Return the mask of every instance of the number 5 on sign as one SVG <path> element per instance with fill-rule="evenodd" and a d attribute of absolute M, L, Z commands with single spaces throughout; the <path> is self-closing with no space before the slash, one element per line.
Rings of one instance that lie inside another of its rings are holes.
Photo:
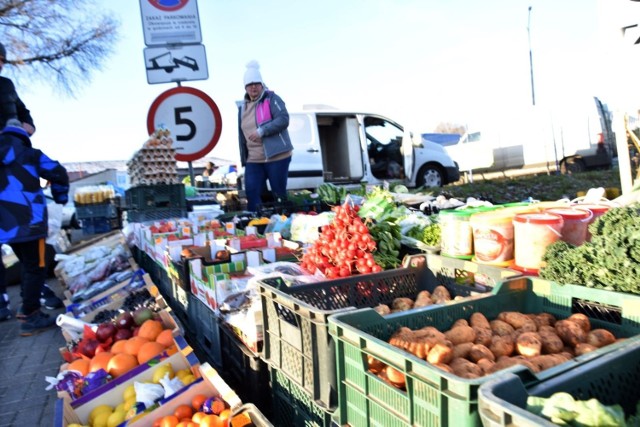
<path fill-rule="evenodd" d="M 150 135 L 157 127 L 163 127 L 169 130 L 173 139 L 173 146 L 176 150 L 176 160 L 183 161 L 191 161 L 199 159 L 208 154 L 216 145 L 220 137 L 222 128 L 221 114 L 215 102 L 205 93 L 197 89 L 188 87 L 176 87 L 162 93 L 155 99 L 150 108 L 147 119 L 147 129 Z"/>

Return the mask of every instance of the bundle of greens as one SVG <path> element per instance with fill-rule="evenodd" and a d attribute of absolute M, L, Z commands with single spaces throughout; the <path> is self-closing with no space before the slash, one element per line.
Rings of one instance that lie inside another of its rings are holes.
<path fill-rule="evenodd" d="M 582 427 L 593 426 L 626 426 L 625 415 L 621 405 L 605 405 L 593 398 L 585 401 L 579 400 L 575 400 L 570 394 L 563 392 L 558 392 L 547 398 L 531 396 L 527 398 L 527 410 L 540 416 L 545 417 L 554 423 L 560 425 L 578 426 Z"/>
<path fill-rule="evenodd" d="M 581 285 L 590 287 L 629 293 L 640 294 L 640 283 L 638 279 L 640 275 L 640 203 L 624 207 L 612 208 L 589 226 L 589 230 L 592 235 L 591 241 L 577 247 L 573 246 L 561 241 L 555 242 L 548 247 L 543 258 L 547 265 L 540 270 L 540 276 L 545 279 L 560 283 Z"/>

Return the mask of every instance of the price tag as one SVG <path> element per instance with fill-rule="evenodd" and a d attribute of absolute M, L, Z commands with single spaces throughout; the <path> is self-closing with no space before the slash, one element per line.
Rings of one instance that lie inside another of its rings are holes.
<path fill-rule="evenodd" d="M 262 262 L 261 253 L 258 251 L 247 251 L 246 254 L 247 266 L 250 267 L 258 267 Z"/>
<path fill-rule="evenodd" d="M 225 228 L 228 233 L 234 235 L 235 235 L 235 224 L 232 222 L 226 222 L 225 224 Z"/>
<path fill-rule="evenodd" d="M 281 247 L 282 245 L 282 237 L 280 233 L 278 232 L 275 232 L 271 233 L 267 233 L 266 237 L 267 239 L 267 246 L 271 248 L 277 247 Z"/>
<path fill-rule="evenodd" d="M 246 235 L 257 235 L 257 228 L 254 226 L 247 226 L 246 225 L 245 230 Z"/>
<path fill-rule="evenodd" d="M 229 242 L 229 246 L 233 249 L 237 251 L 240 251 L 241 249 L 241 243 L 240 239 L 236 238 L 232 238 Z"/>
<path fill-rule="evenodd" d="M 189 238 L 191 235 L 191 227 L 187 226 L 183 227 L 182 228 L 182 233 L 183 237 Z"/>

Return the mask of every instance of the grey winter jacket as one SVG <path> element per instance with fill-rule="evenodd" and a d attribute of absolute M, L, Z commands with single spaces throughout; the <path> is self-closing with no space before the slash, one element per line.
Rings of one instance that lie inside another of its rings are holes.
<path fill-rule="evenodd" d="M 264 90 L 260 98 L 256 107 L 256 124 L 263 143 L 265 157 L 269 162 L 269 159 L 279 154 L 292 151 L 293 147 L 287 130 L 289 123 L 289 115 L 284 102 L 281 98 L 272 91 Z M 238 122 L 239 140 L 241 164 L 244 166 L 248 155 L 247 149 L 246 140 L 241 128 L 242 115 L 244 111 L 246 103 L 249 99 L 246 93 L 245 98 L 239 108 Z"/>

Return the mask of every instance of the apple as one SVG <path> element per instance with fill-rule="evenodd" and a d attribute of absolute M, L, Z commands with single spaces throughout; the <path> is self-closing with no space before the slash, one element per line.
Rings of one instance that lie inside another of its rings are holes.
<path fill-rule="evenodd" d="M 103 343 L 105 342 L 114 336 L 117 330 L 116 326 L 111 322 L 104 322 L 106 323 L 101 323 L 98 327 L 96 331 L 96 337 L 99 342 Z"/>
<path fill-rule="evenodd" d="M 78 348 L 81 353 L 90 358 L 94 358 L 96 350 L 101 343 L 97 340 L 92 338 L 82 339 L 79 344 Z"/>
<path fill-rule="evenodd" d="M 134 335 L 131 329 L 118 329 L 115 334 L 114 336 L 114 340 L 116 341 L 125 340 L 130 338 Z"/>
<path fill-rule="evenodd" d="M 116 321 L 116 325 L 118 329 L 131 329 L 135 324 L 133 315 L 129 312 L 128 311 L 121 313 L 117 316 Z"/>

